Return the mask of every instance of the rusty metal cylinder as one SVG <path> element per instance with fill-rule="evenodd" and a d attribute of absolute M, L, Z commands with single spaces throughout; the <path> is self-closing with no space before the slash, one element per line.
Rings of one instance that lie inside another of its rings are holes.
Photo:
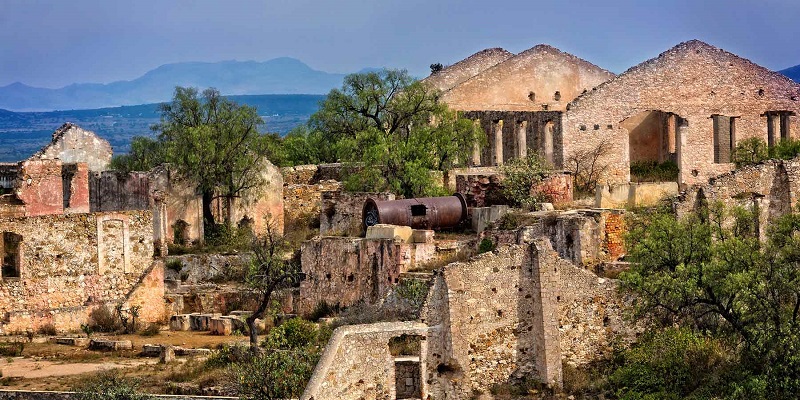
<path fill-rule="evenodd" d="M 457 193 L 452 196 L 440 197 L 418 198 L 383 201 L 368 198 L 365 203 L 362 214 L 362 222 L 365 228 L 377 224 L 388 224 L 406 226 L 416 229 L 432 229 L 451 228 L 458 225 L 467 218 L 467 203 L 461 194 Z"/>

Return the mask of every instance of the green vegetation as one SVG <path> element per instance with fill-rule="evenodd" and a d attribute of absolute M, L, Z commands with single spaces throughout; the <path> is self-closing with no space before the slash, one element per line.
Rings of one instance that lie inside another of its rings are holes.
<path fill-rule="evenodd" d="M 631 181 L 638 182 L 672 182 L 677 181 L 679 170 L 678 165 L 672 161 L 667 161 L 660 163 L 653 161 L 641 161 L 631 163 L 630 169 Z"/>
<path fill-rule="evenodd" d="M 737 168 L 743 166 L 757 164 L 771 158 L 776 159 L 791 159 L 800 155 L 800 140 L 794 139 L 782 139 L 773 148 L 768 148 L 767 143 L 762 139 L 757 137 L 753 137 L 739 142 L 736 146 L 733 155 L 733 162 L 736 164 Z"/>
<path fill-rule="evenodd" d="M 545 160 L 537 154 L 531 154 L 524 158 L 516 158 L 503 165 L 501 168 L 504 178 L 502 184 L 502 193 L 512 206 L 520 207 L 531 211 L 536 203 L 546 202 L 551 200 L 544 194 L 532 194 L 532 189 L 539 183 L 540 183 L 550 170 L 550 168 Z"/>
<path fill-rule="evenodd" d="M 622 365 L 610 378 L 621 398 L 719 398 L 778 399 L 795 398 L 800 385 L 800 358 L 793 349 L 800 346 L 800 243 L 800 214 L 794 213 L 779 218 L 770 225 L 767 242 L 760 242 L 754 213 L 741 209 L 726 210 L 718 204 L 681 220 L 669 214 L 657 214 L 634 225 L 629 237 L 629 258 L 633 263 L 631 269 L 621 275 L 623 287 L 638 297 L 638 315 L 649 317 L 658 326 L 639 345 L 624 353 Z"/>
<path fill-rule="evenodd" d="M 472 121 L 461 118 L 438 99 L 438 93 L 410 77 L 406 71 L 384 70 L 379 72 L 353 74 L 346 77 L 342 88 L 332 90 L 308 123 L 311 133 L 295 136 L 292 140 L 303 138 L 310 143 L 324 143 L 324 146 L 292 144 L 293 148 L 317 148 L 314 159 L 326 162 L 342 160 L 352 168 L 345 182 L 345 188 L 355 191 L 389 191 L 410 197 L 441 194 L 434 183 L 429 170 L 446 171 L 454 167 L 459 160 L 468 160 L 475 144 L 485 140 L 482 132 Z"/>
<path fill-rule="evenodd" d="M 139 382 L 135 380 L 124 378 L 114 371 L 102 371 L 86 380 L 82 385 L 76 388 L 76 398 L 79 400 L 142 400 L 151 399 L 152 397 L 148 395 L 137 393 Z"/>

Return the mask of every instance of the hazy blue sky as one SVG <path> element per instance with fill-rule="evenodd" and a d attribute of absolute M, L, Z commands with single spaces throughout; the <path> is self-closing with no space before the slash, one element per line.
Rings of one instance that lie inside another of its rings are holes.
<path fill-rule="evenodd" d="M 331 0 L 210 1 L 128 0 L 0 0 L 0 86 L 19 81 L 35 86 L 58 87 L 75 82 L 106 82 L 132 79 L 159 65 L 180 61 L 263 60 L 284 56 L 299 58 L 313 68 L 333 72 L 352 72 L 372 65 L 405 68 L 417 76 L 426 75 L 431 62 L 452 63 L 486 47 L 502 47 L 516 53 L 540 43 L 550 44 L 618 73 L 687 39 L 700 39 L 776 70 L 800 64 L 800 0 L 550 0 L 468 1 L 444 0 Z"/>

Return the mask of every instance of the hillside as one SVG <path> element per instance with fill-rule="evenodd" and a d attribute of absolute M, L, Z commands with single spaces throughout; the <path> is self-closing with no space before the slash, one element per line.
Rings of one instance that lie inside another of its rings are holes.
<path fill-rule="evenodd" d="M 800 83 L 800 65 L 795 65 L 797 66 L 792 67 L 779 71 L 777 71 L 788 77 L 796 82 Z"/>
<path fill-rule="evenodd" d="M 67 121 L 75 123 L 83 128 L 94 131 L 110 142 L 116 154 L 128 152 L 131 137 L 143 135 L 153 135 L 150 127 L 159 121 L 158 102 L 138 105 L 95 109 L 42 112 L 16 112 L 0 109 L 0 162 L 12 162 L 21 160 L 29 156 L 50 141 L 53 131 Z M 293 128 L 306 122 L 310 116 L 317 110 L 319 102 L 326 97 L 322 95 L 244 95 L 227 97 L 238 103 L 254 106 L 265 120 L 264 131 L 285 134 Z"/>
<path fill-rule="evenodd" d="M 75 109 L 94 109 L 104 107 L 153 103 L 168 101 L 172 96 L 175 86 L 214 87 L 226 95 L 299 94 L 325 94 L 331 89 L 341 85 L 344 75 L 314 70 L 302 62 L 292 58 L 277 58 L 266 62 L 244 61 L 227 61 L 211 63 L 199 62 L 188 62 L 163 65 L 133 80 L 104 84 L 88 83 L 74 84 L 58 89 L 35 88 L 18 82 L 0 88 L 0 109 L 19 111 L 33 111 Z"/>

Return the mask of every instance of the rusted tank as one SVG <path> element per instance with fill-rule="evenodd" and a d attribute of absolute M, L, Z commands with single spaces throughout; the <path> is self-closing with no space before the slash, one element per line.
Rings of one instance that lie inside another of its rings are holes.
<path fill-rule="evenodd" d="M 452 196 L 440 197 L 418 198 L 384 201 L 377 200 L 370 198 L 366 200 L 362 214 L 362 221 L 365 228 L 377 224 L 387 224 L 409 226 L 415 229 L 438 229 L 455 227 L 467 218 L 467 205 L 465 199 L 461 194 L 457 193 Z"/>

